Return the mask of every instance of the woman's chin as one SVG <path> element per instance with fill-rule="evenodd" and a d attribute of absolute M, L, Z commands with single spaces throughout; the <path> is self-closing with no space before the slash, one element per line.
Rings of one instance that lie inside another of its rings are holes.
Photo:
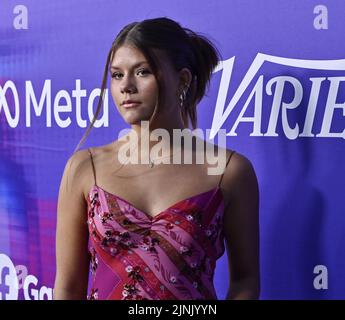
<path fill-rule="evenodd" d="M 132 125 L 140 125 L 142 120 L 143 121 L 148 120 L 146 117 L 124 117 L 124 120 L 127 124 Z"/>

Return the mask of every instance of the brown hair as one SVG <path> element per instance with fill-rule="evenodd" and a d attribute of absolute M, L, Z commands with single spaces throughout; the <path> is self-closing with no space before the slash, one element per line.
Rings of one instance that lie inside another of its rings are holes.
<path fill-rule="evenodd" d="M 193 31 L 187 28 L 183 28 L 180 24 L 166 17 L 151 19 L 130 23 L 121 30 L 114 40 L 107 56 L 102 83 L 100 96 L 95 114 L 90 124 L 76 148 L 74 152 L 78 150 L 81 144 L 85 141 L 97 118 L 103 104 L 109 69 L 109 65 L 113 59 L 115 53 L 118 48 L 125 44 L 131 45 L 140 50 L 147 60 L 157 81 L 159 90 L 158 97 L 158 103 L 156 106 L 161 104 L 164 99 L 164 93 L 165 89 L 159 71 L 158 58 L 154 50 L 162 51 L 168 58 L 176 70 L 178 71 L 185 67 L 189 69 L 192 75 L 192 80 L 182 110 L 182 118 L 186 127 L 191 123 L 193 129 L 195 129 L 197 124 L 197 118 L 196 107 L 203 97 L 208 88 L 211 75 L 221 56 L 218 50 L 207 37 Z M 156 107 L 150 121 L 156 113 L 157 109 Z"/>

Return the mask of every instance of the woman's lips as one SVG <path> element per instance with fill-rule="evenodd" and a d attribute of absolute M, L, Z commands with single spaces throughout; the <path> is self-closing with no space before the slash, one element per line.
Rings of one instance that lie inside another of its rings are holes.
<path fill-rule="evenodd" d="M 123 107 L 126 108 L 130 108 L 138 106 L 140 103 L 141 102 L 132 102 L 134 103 L 123 104 Z"/>

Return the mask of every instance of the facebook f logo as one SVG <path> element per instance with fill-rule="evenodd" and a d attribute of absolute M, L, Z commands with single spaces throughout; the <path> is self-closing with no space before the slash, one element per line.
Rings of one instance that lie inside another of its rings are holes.
<path fill-rule="evenodd" d="M 0 275 L 0 300 L 7 300 L 6 297 L 8 297 L 8 296 L 10 292 L 10 287 L 7 283 L 7 281 L 6 281 L 10 273 L 9 274 L 10 269 L 9 268 L 4 266 L 5 267 L 2 267 Z"/>
<path fill-rule="evenodd" d="M 0 300 L 17 300 L 18 296 L 18 280 L 15 267 L 14 266 L 11 260 L 8 256 L 4 254 L 0 254 Z"/>

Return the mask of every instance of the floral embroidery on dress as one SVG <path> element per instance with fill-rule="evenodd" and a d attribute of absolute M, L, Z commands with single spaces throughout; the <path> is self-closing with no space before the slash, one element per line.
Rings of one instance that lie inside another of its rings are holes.
<path fill-rule="evenodd" d="M 213 242 L 214 241 L 215 241 L 218 236 L 218 235 L 221 230 L 222 226 L 222 222 L 220 217 L 218 216 L 217 216 L 214 223 L 210 224 L 206 230 L 205 229 L 205 233 L 209 240 Z"/>
<path fill-rule="evenodd" d="M 120 253 L 121 249 L 127 250 L 131 248 L 137 248 L 138 246 L 132 241 L 130 233 L 127 231 L 120 232 L 114 229 L 106 223 L 110 220 L 114 220 L 114 213 L 104 212 L 98 215 L 100 216 L 103 225 L 109 228 L 104 232 L 104 236 L 98 233 L 95 229 L 95 224 L 93 220 L 95 216 L 95 210 L 100 206 L 98 192 L 94 192 L 92 198 L 90 202 L 90 207 L 89 214 L 90 218 L 87 223 L 91 226 L 90 232 L 94 239 L 100 242 L 102 249 L 108 252 L 113 256 L 115 256 Z M 130 225 L 131 221 L 125 217 L 122 221 L 124 225 Z"/>
<path fill-rule="evenodd" d="M 95 209 L 98 204 L 98 192 L 94 192 L 90 201 L 90 205 L 88 215 L 92 218 L 94 217 L 95 213 Z"/>
<path fill-rule="evenodd" d="M 145 236 L 144 238 L 143 236 L 142 244 L 139 245 L 143 250 L 152 252 L 157 253 L 157 251 L 154 246 L 158 244 L 160 242 L 158 238 Z"/>
<path fill-rule="evenodd" d="M 98 289 L 91 288 L 91 290 L 90 295 L 86 298 L 89 300 L 98 300 Z"/>
<path fill-rule="evenodd" d="M 137 248 L 138 246 L 136 243 L 131 240 L 131 236 L 129 232 L 127 231 L 120 232 L 116 230 L 115 230 L 110 229 L 105 232 L 105 237 L 103 237 L 101 241 L 101 245 L 105 248 L 112 248 L 123 249 L 127 250 L 131 248 Z M 115 253 L 115 250 L 112 250 L 113 253 Z"/>
<path fill-rule="evenodd" d="M 165 229 L 168 231 L 174 228 L 174 225 L 171 223 L 169 222 L 165 224 Z"/>
<path fill-rule="evenodd" d="M 130 264 L 125 269 L 128 274 L 128 278 L 130 279 L 130 282 L 124 284 L 122 294 L 125 300 L 148 300 L 139 294 L 139 282 L 143 281 L 144 279 L 142 275 L 140 274 L 141 270 L 140 266 L 137 266 L 133 268 Z"/>
<path fill-rule="evenodd" d="M 102 224 L 108 223 L 106 222 L 109 220 L 113 220 L 113 216 L 114 216 L 113 214 L 108 212 L 104 212 L 101 217 L 101 220 Z"/>
<path fill-rule="evenodd" d="M 94 248 L 91 248 L 90 252 L 91 256 L 90 260 L 91 266 L 91 271 L 93 275 L 95 274 L 98 266 L 98 259 L 96 255 L 96 252 Z"/>
<path fill-rule="evenodd" d="M 182 246 L 178 249 L 180 249 L 180 253 L 183 255 L 191 256 L 192 255 L 192 251 L 191 248 L 184 246 Z"/>
<path fill-rule="evenodd" d="M 202 211 L 200 210 L 194 210 L 196 211 L 192 212 L 186 217 L 188 221 L 192 221 L 198 225 L 200 228 L 202 225 Z"/>

